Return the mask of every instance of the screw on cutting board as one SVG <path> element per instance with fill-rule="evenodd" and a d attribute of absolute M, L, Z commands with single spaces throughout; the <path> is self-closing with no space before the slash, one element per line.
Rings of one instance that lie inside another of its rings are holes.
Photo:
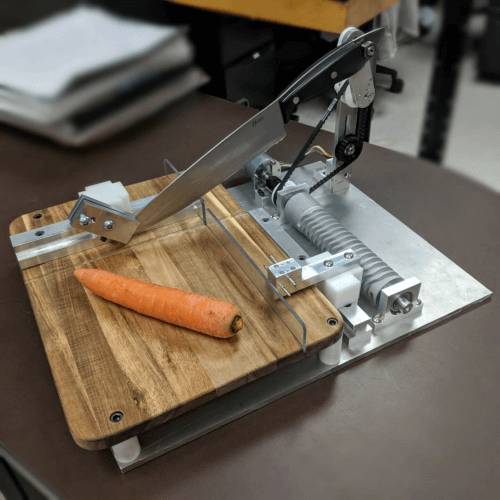
<path fill-rule="evenodd" d="M 123 413 L 119 411 L 114 411 L 110 416 L 110 421 L 114 423 L 116 423 L 120 422 L 123 418 Z"/>

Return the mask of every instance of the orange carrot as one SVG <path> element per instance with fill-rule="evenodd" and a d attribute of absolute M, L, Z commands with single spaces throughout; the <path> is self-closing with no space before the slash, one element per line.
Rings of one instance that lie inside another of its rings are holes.
<path fill-rule="evenodd" d="M 139 280 L 125 277 L 101 270 L 89 269 L 81 269 L 74 272 L 79 281 L 87 288 L 100 297 L 138 312 L 167 322 L 216 337 L 225 338 L 235 335 L 243 326 L 243 321 L 241 313 L 234 305 L 221 300 L 155 284 L 146 283 Z"/>

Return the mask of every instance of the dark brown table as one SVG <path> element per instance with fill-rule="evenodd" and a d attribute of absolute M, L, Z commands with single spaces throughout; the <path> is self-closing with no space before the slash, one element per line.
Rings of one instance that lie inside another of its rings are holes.
<path fill-rule="evenodd" d="M 109 451 L 91 452 L 78 448 L 68 431 L 18 266 L 8 238 L 8 223 L 19 215 L 74 199 L 84 186 L 108 180 L 129 184 L 162 175 L 165 156 L 179 169 L 184 169 L 255 111 L 208 96 L 194 95 L 159 115 L 104 144 L 83 150 L 66 150 L 45 140 L 0 127 L 0 197 L 1 201 L 0 320 L 0 440 L 66 499 L 236 499 L 411 498 L 490 499 L 500 495 L 500 354 L 498 297 L 489 301 L 343 370 L 122 476 Z M 367 144 L 355 167 L 354 184 L 495 293 L 500 286 L 499 241 L 500 195 L 431 164 Z M 296 123 L 288 124 L 288 137 L 271 150 L 274 157 L 290 162 L 311 129 Z M 331 150 L 333 135 L 322 132 L 317 141 Z"/>

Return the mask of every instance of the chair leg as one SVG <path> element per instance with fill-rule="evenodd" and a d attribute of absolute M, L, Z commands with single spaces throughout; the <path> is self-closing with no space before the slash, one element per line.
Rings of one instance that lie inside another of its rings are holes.
<path fill-rule="evenodd" d="M 404 80 L 397 78 L 397 71 L 393 69 L 381 65 L 377 65 L 376 70 L 377 73 L 386 75 L 391 76 L 391 85 L 388 91 L 394 93 L 401 93 L 404 87 Z"/>

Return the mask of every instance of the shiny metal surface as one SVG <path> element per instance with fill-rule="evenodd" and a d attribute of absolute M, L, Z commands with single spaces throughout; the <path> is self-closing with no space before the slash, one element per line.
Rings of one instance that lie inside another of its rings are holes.
<path fill-rule="evenodd" d="M 404 279 L 415 277 L 422 283 L 418 301 L 411 312 L 395 323 L 390 324 L 394 315 L 386 315 L 387 319 L 376 327 L 376 331 L 369 344 L 357 349 L 344 348 L 342 352 L 340 366 L 352 362 L 406 337 L 422 329 L 444 320 L 491 296 L 492 292 L 485 287 L 436 249 L 355 187 L 353 185 L 341 196 L 332 196 L 324 185 L 314 193 L 314 197 L 325 209 L 331 215 L 365 244 Z M 286 252 L 282 242 L 288 237 L 295 240 L 305 253 L 312 256 L 321 253 L 319 249 L 309 242 L 289 223 L 282 224 L 280 220 L 272 222 L 280 226 L 280 237 L 274 240 Z M 229 189 L 234 198 L 258 221 L 256 214 L 262 219 L 267 207 L 257 209 L 256 205 L 249 199 L 246 185 Z M 296 183 L 306 182 L 311 185 L 314 181 L 313 172 L 325 164 L 317 162 L 297 170 L 291 178 Z M 377 315 L 377 310 L 365 303 L 363 307 L 369 316 Z M 266 224 L 260 223 L 261 227 L 266 228 Z"/>
<path fill-rule="evenodd" d="M 109 238 L 100 239 L 99 235 L 73 228 L 69 220 L 52 224 L 39 229 L 35 229 L 14 235 L 10 237 L 11 243 L 15 251 L 21 269 L 25 269 L 68 255 L 84 250 L 106 244 L 111 240 L 111 233 L 108 233 Z M 188 218 L 193 216 L 193 210 L 197 210 L 197 205 L 193 204 L 157 226 L 158 227 Z M 141 209 L 155 197 L 151 196 L 131 202 L 133 212 Z"/>
<path fill-rule="evenodd" d="M 293 293 L 348 271 L 353 268 L 359 265 L 360 257 L 352 252 L 349 248 L 345 250 L 353 256 L 347 259 L 344 252 L 333 255 L 329 252 L 325 252 L 307 260 L 306 265 L 301 265 L 294 257 L 280 262 L 276 262 L 267 268 L 269 281 L 276 287 L 288 285 L 286 280 L 291 281 L 293 286 L 289 289 Z"/>
<path fill-rule="evenodd" d="M 279 101 L 274 101 L 262 111 L 247 121 L 193 164 L 152 200 L 137 216 L 140 222 L 138 230 L 142 230 L 174 214 L 194 202 L 257 156 L 284 138 L 286 135 Z"/>
<path fill-rule="evenodd" d="M 108 205 L 90 197 L 81 194 L 68 217 L 71 224 L 75 229 L 81 229 L 88 232 L 123 243 L 127 243 L 134 233 L 139 224 L 137 218 L 132 214 L 115 209 Z M 84 223 L 82 228 L 82 220 Z"/>
<path fill-rule="evenodd" d="M 323 252 L 327 251 L 333 254 L 351 248 L 361 257 L 360 264 L 363 268 L 362 293 L 366 300 L 383 312 L 385 308 L 379 308 L 380 292 L 385 287 L 404 280 L 369 248 L 340 223 L 315 199 L 311 195 L 304 193 L 297 193 L 285 207 L 286 220 L 302 233 L 318 248 Z"/>

